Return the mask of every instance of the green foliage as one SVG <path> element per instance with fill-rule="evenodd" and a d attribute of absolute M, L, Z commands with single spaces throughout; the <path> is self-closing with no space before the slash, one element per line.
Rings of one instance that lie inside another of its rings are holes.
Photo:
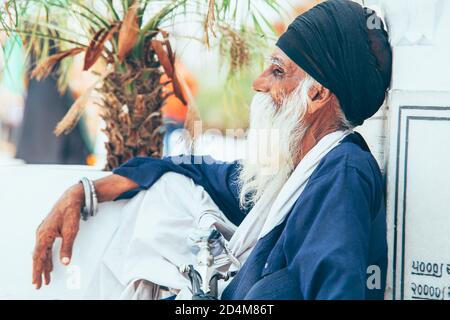
<path fill-rule="evenodd" d="M 196 99 L 202 121 L 209 127 L 217 128 L 225 132 L 226 129 L 245 129 L 248 125 L 248 119 L 249 107 L 253 94 L 251 87 L 252 82 L 257 74 L 250 70 L 240 72 L 237 76 L 222 81 L 216 86 L 207 88 L 207 90 L 200 90 L 198 97 Z M 200 82 L 200 87 L 207 87 L 206 83 Z"/>

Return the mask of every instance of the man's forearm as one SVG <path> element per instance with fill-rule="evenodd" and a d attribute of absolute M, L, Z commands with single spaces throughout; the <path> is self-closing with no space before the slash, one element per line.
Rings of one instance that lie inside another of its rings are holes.
<path fill-rule="evenodd" d="M 116 174 L 112 174 L 112 175 L 102 178 L 98 180 L 94 181 L 94 184 L 99 202 L 113 201 L 123 193 L 134 189 L 140 186 L 130 179 Z"/>
<path fill-rule="evenodd" d="M 123 193 L 134 189 L 140 186 L 130 179 L 116 174 L 113 174 L 94 181 L 94 185 L 97 196 L 99 202 L 105 202 L 114 200 Z M 77 193 L 81 197 L 84 193 L 81 183 L 80 183 L 72 187 L 73 192 Z"/>

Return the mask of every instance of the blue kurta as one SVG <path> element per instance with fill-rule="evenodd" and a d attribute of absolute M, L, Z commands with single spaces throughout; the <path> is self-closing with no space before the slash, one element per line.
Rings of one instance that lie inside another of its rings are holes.
<path fill-rule="evenodd" d="M 221 299 L 382 299 L 384 294 L 387 262 L 386 224 L 383 180 L 379 168 L 362 137 L 358 134 L 351 134 L 324 157 L 310 178 L 307 185 L 284 222 L 258 241 L 248 259 L 223 293 Z M 239 208 L 237 177 L 240 163 L 213 163 L 210 157 L 187 156 L 174 158 L 155 159 L 142 157 L 133 159 L 113 172 L 133 180 L 141 187 L 125 194 L 119 198 L 130 198 L 141 190 L 147 189 L 166 172 L 177 172 L 193 179 L 196 184 L 203 186 L 228 219 L 238 226 L 248 212 Z"/>

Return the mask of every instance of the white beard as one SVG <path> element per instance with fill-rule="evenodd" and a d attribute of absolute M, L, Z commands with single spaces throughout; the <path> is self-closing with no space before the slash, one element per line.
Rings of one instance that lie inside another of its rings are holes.
<path fill-rule="evenodd" d="M 279 192 L 295 168 L 295 159 L 299 152 L 300 143 L 307 129 L 303 119 L 308 107 L 308 92 L 314 82 L 311 77 L 307 77 L 291 94 L 283 99 L 280 107 L 276 106 L 270 94 L 266 93 L 256 93 L 253 99 L 250 111 L 250 124 L 248 136 L 250 155 L 243 161 L 239 175 L 240 195 L 240 204 L 244 207 L 250 207 L 262 198 L 272 198 Z"/>

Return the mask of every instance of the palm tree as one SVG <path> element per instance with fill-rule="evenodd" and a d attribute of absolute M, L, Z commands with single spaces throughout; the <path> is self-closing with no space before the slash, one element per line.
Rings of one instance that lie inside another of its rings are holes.
<path fill-rule="evenodd" d="M 280 12 L 275 0 L 96 0 L 6 0 L 0 18 L 4 31 L 21 35 L 28 52 L 32 52 L 38 60 L 31 77 L 42 79 L 57 70 L 61 89 L 66 87 L 67 71 L 73 56 L 84 53 L 84 70 L 88 70 L 100 59 L 104 59 L 108 67 L 104 73 L 99 75 L 99 82 L 78 99 L 54 130 L 57 135 L 70 132 L 81 116 L 89 98 L 95 90 L 100 95 L 101 116 L 106 124 L 105 132 L 108 138 L 106 145 L 108 171 L 135 156 L 161 157 L 162 148 L 162 119 L 160 110 L 168 96 L 173 94 L 186 103 L 174 63 L 175 59 L 167 29 L 180 19 L 195 20 L 202 24 L 204 32 L 203 43 L 209 47 L 211 37 L 219 37 L 220 53 L 228 56 L 231 74 L 249 61 L 252 39 L 260 39 L 264 29 L 269 30 L 271 26 L 262 14 L 262 6 Z M 246 5 L 253 25 L 250 30 L 245 22 L 237 23 L 238 6 Z M 164 73 L 174 89 L 168 93 L 160 79 Z M 56 54 L 48 55 L 50 45 L 56 47 Z"/>

